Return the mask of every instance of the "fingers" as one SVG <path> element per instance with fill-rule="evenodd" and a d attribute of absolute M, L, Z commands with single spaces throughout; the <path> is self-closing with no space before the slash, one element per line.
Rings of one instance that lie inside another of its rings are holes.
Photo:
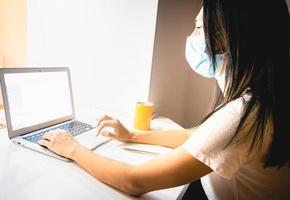
<path fill-rule="evenodd" d="M 55 138 L 55 134 L 57 133 L 50 131 L 48 132 L 47 132 L 43 135 L 43 139 L 45 139 L 51 141 Z"/>
<path fill-rule="evenodd" d="M 117 139 L 116 134 L 109 132 L 108 131 L 107 137 L 114 138 L 112 139 Z"/>
<path fill-rule="evenodd" d="M 50 142 L 50 141 L 43 139 L 42 139 L 38 141 L 39 144 L 48 148 L 50 148 L 51 143 Z"/>
<path fill-rule="evenodd" d="M 102 129 L 106 127 L 110 127 L 114 129 L 116 129 L 118 125 L 119 121 L 114 119 L 110 119 L 112 120 L 103 120 L 99 125 L 97 128 L 97 135 L 99 135 L 101 133 Z"/>
<path fill-rule="evenodd" d="M 51 143 L 57 136 L 59 132 L 58 133 L 58 128 L 57 130 L 53 130 L 45 133 L 42 138 L 42 139 L 38 141 L 39 144 L 48 148 L 50 148 L 52 143 Z"/>
<path fill-rule="evenodd" d="M 111 132 L 104 130 L 100 132 L 101 135 L 106 137 L 115 138 L 115 134 Z"/>
<path fill-rule="evenodd" d="M 67 132 L 66 131 L 61 129 L 54 129 L 56 130 L 52 130 L 47 132 L 43 135 L 43 139 L 51 141 L 55 139 L 59 134 L 63 134 Z"/>
<path fill-rule="evenodd" d="M 96 119 L 98 120 L 97 124 L 97 128 L 99 126 L 102 121 L 107 120 L 112 120 L 113 118 L 107 115 L 102 116 L 100 119 Z"/>

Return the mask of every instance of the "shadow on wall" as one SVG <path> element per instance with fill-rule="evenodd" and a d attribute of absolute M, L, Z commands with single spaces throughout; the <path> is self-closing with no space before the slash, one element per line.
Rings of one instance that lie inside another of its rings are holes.
<path fill-rule="evenodd" d="M 194 126 L 209 112 L 209 108 L 211 104 L 216 83 L 214 79 L 207 79 L 200 76 L 191 70 L 185 58 L 185 44 L 187 36 L 191 34 L 195 26 L 195 18 L 200 9 L 201 5 L 188 0 L 189 1 L 159 0 L 154 49 L 150 86 L 149 100 L 155 103 L 157 113 L 170 118 L 186 128 Z"/>

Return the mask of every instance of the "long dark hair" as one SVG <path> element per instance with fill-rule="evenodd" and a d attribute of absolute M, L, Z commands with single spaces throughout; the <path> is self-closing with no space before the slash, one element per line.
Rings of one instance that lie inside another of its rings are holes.
<path fill-rule="evenodd" d="M 289 55 L 289 15 L 287 5 L 285 0 L 203 0 L 203 15 L 207 52 L 215 64 L 215 54 L 220 53 L 225 53 L 228 59 L 225 74 L 226 83 L 225 94 L 220 96 L 216 103 L 221 105 L 220 108 L 228 102 L 240 97 L 247 87 L 251 89 L 252 97 L 249 103 L 246 104 L 246 108 L 235 134 L 230 143 L 239 133 L 250 113 L 254 111 L 257 113 L 253 124 L 254 132 L 250 153 L 254 146 L 262 144 L 266 128 L 268 122 L 271 121 L 273 138 L 271 144 L 264 161 L 264 167 L 274 166 L 279 167 L 286 165 L 290 166 L 290 105 L 289 90 L 284 90 L 285 86 L 290 86 L 287 82 L 290 78 L 288 71 L 290 70 Z M 206 117 L 207 118 L 212 115 L 215 110 Z"/>

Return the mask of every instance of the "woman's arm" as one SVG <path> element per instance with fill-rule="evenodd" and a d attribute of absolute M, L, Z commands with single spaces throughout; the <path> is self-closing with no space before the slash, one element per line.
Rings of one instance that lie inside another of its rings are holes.
<path fill-rule="evenodd" d="M 120 121 L 116 119 L 114 119 L 108 116 L 104 116 L 98 121 L 97 126 L 97 135 L 102 134 L 103 128 L 108 127 L 110 127 L 114 129 L 114 133 L 109 132 L 105 132 L 104 135 L 115 139 L 121 141 L 126 142 L 141 143 L 159 145 L 168 147 L 173 148 L 175 148 L 183 144 L 188 138 L 190 136 L 193 129 L 185 129 L 173 130 L 159 131 L 161 130 L 153 131 L 130 131 L 124 127 Z"/>
<path fill-rule="evenodd" d="M 211 172 L 211 169 L 188 153 L 181 147 L 177 148 L 166 154 L 157 157 L 139 166 L 134 166 L 104 157 L 95 153 L 78 143 L 71 134 L 63 130 L 57 130 L 45 134 L 43 139 L 39 143 L 60 155 L 69 158 L 73 160 L 89 173 L 97 179 L 129 194 L 135 196 L 139 196 L 150 191 L 173 187 L 189 183 L 194 181 Z M 98 129 L 108 126 L 114 129 L 116 133 L 108 133 L 110 137 L 119 138 L 119 140 L 124 140 L 155 144 L 162 144 L 165 146 L 176 147 L 183 143 L 189 136 L 190 132 L 186 130 L 166 131 L 162 132 L 156 131 L 139 133 L 130 132 L 117 120 L 105 120 L 98 125 Z"/>
<path fill-rule="evenodd" d="M 190 129 L 181 129 L 179 130 L 175 130 L 155 131 L 131 131 L 131 137 L 126 140 L 126 142 L 140 143 L 158 145 L 164 146 L 172 148 L 175 148 L 181 145 L 188 139 L 191 134 L 192 130 Z"/>
<path fill-rule="evenodd" d="M 181 148 L 178 148 L 167 154 L 159 156 L 139 166 L 134 166 L 110 159 L 97 154 L 84 147 L 79 147 L 72 153 L 71 158 L 89 173 L 97 179 L 118 189 L 132 196 L 140 196 L 151 191 L 173 187 L 178 186 L 192 182 L 211 172 L 212 170 Z"/>
<path fill-rule="evenodd" d="M 55 132 L 48 133 L 44 135 L 44 139 L 40 141 L 40 144 L 47 147 L 51 150 L 62 156 L 67 157 L 73 160 L 89 173 L 97 179 L 120 190 L 133 196 L 139 196 L 150 191 L 173 187 L 189 183 L 194 181 L 211 172 L 212 170 L 201 162 L 193 157 L 182 148 L 177 148 L 166 154 L 157 157 L 139 166 L 134 166 L 104 157 L 93 152 L 81 145 L 73 138 L 71 134 L 64 131 L 53 131 Z"/>

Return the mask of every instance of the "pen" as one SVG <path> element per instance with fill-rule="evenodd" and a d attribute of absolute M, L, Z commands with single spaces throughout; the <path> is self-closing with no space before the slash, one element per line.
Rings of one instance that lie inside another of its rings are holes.
<path fill-rule="evenodd" d="M 145 154 L 149 155 L 147 154 L 152 155 L 159 155 L 159 153 L 147 151 L 134 149 L 125 147 L 122 148 L 125 150 L 130 151 L 136 153 Z"/>

